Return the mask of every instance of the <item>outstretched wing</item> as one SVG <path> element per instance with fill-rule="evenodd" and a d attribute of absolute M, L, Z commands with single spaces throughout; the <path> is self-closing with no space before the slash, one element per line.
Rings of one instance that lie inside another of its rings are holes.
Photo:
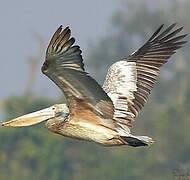
<path fill-rule="evenodd" d="M 84 66 L 80 48 L 79 46 L 74 45 L 75 39 L 71 37 L 71 32 L 68 26 L 64 30 L 61 25 L 54 34 L 50 42 L 46 52 L 46 59 L 42 67 L 42 72 L 58 85 L 59 88 L 64 92 L 71 115 L 75 114 L 78 107 L 82 110 L 89 109 L 105 118 L 113 119 L 113 105 L 111 100 L 98 83 L 92 78 L 84 70 Z"/>
<path fill-rule="evenodd" d="M 171 55 L 175 53 L 177 49 L 181 48 L 186 41 L 181 41 L 187 34 L 181 35 L 176 35 L 184 28 L 182 27 L 173 30 L 176 25 L 177 24 L 173 24 L 161 32 L 163 25 L 160 26 L 157 30 L 145 44 L 139 49 L 130 55 L 127 59 L 117 62 L 110 67 L 104 83 L 103 88 L 111 98 L 114 104 L 115 110 L 114 117 L 122 127 L 126 128 L 131 127 L 131 123 L 138 114 L 141 109 L 147 101 L 149 95 L 157 79 L 160 72 L 160 67 L 167 62 Z"/>

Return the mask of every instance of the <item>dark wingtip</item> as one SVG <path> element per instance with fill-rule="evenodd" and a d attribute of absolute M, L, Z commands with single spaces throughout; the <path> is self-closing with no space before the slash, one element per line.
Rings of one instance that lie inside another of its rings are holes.
<path fill-rule="evenodd" d="M 174 23 L 169 26 L 173 28 L 179 23 L 175 22 Z"/>
<path fill-rule="evenodd" d="M 61 24 L 57 29 L 55 33 L 58 32 L 60 33 L 62 30 L 63 26 Z"/>
<path fill-rule="evenodd" d="M 162 24 L 161 23 L 160 28 L 163 28 L 164 26 L 164 24 Z"/>
<path fill-rule="evenodd" d="M 176 22 L 174 23 L 169 26 L 163 31 L 160 33 L 161 30 L 163 26 L 163 23 L 160 27 L 160 29 L 159 27 L 149 40 L 149 42 L 158 41 L 158 39 L 161 43 L 161 41 L 164 42 L 169 41 L 167 42 L 175 41 L 179 41 L 179 40 L 184 38 L 184 37 L 188 35 L 186 34 L 178 36 L 175 35 L 182 31 L 184 27 L 182 26 L 181 26 L 178 28 L 176 28 L 177 22 Z"/>
<path fill-rule="evenodd" d="M 163 24 L 160 26 L 159 27 L 153 34 L 149 39 L 148 41 L 150 41 L 154 39 L 158 34 L 161 30 L 163 28 L 164 24 Z"/>
<path fill-rule="evenodd" d="M 61 24 L 62 28 L 62 31 L 71 31 L 69 26 L 66 26 L 64 29 L 62 25 Z"/>
<path fill-rule="evenodd" d="M 62 30 L 60 31 L 65 30 L 69 30 L 70 29 L 69 25 L 64 28 L 62 24 L 57 28 L 57 32 L 58 31 Z"/>

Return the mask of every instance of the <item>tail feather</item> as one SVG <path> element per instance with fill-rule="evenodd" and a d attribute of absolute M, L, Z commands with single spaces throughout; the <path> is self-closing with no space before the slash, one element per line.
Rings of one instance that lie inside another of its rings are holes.
<path fill-rule="evenodd" d="M 154 141 L 153 142 L 152 138 L 145 136 L 135 136 L 131 135 L 129 136 L 120 136 L 121 138 L 124 142 L 125 143 L 130 146 L 136 147 L 143 146 L 147 146 L 151 145 Z"/>

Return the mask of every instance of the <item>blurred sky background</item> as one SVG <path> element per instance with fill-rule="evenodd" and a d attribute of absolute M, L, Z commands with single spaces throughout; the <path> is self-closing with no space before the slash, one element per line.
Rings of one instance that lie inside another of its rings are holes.
<path fill-rule="evenodd" d="M 0 64 L 0 122 L 9 119 L 47 107 L 54 103 L 63 102 L 63 93 L 51 80 L 41 73 L 41 66 L 44 61 L 46 48 L 52 35 L 60 25 L 71 27 L 72 34 L 76 39 L 76 43 L 81 47 L 86 70 L 101 83 L 109 66 L 114 62 L 126 56 L 141 46 L 163 22 L 166 27 L 174 22 L 178 23 L 177 27 L 184 26 L 184 30 L 181 34 L 190 32 L 190 23 L 189 18 L 190 0 L 98 0 L 94 1 L 84 0 L 19 0 L 15 1 L 7 0 L 0 0 L 0 20 L 1 24 L 0 33 Z M 189 53 L 190 43 L 188 42 L 184 47 L 177 51 L 176 55 L 172 56 L 169 61 L 162 69 L 161 74 L 148 102 L 134 125 L 134 132 L 138 135 L 148 135 L 157 141 L 151 148 L 132 148 L 128 147 L 106 148 L 95 144 L 68 139 L 48 132 L 43 123 L 34 127 L 22 128 L 0 128 L 0 180 L 15 179 L 41 179 L 102 180 L 108 179 L 113 180 L 140 179 L 145 180 L 149 179 L 160 180 L 177 179 L 177 175 L 190 173 L 190 141 L 189 134 L 190 120 L 190 82 Z M 188 36 L 184 39 L 190 41 Z"/>
<path fill-rule="evenodd" d="M 68 1 L 64 0 L 40 0 L 42 1 L 36 0 L 28 1 L 22 0 L 14 1 L 9 0 L 5 1 L 1 1 L 0 12 L 0 20 L 1 24 L 0 33 L 0 41 L 1 39 L 0 47 L 1 51 L 0 56 L 0 60 L 1 64 L 0 69 L 0 82 L 1 86 L 0 95 L 0 100 L 1 100 L 10 95 L 21 95 L 26 88 L 28 71 L 28 61 L 31 55 L 38 55 L 39 43 L 38 36 L 44 40 L 46 46 L 53 33 L 61 24 L 64 26 L 70 25 L 72 33 L 75 36 L 78 43 L 83 51 L 83 56 L 85 57 L 87 53 L 88 45 L 91 41 L 97 41 L 100 37 L 104 36 L 109 29 L 111 14 L 119 7 L 120 3 L 118 1 L 108 0 L 98 0 L 94 1 L 84 0 L 79 1 L 71 0 Z M 41 72 L 40 67 L 44 60 L 45 46 L 44 46 L 42 59 L 39 59 L 39 64 L 37 71 L 37 78 L 34 84 L 33 90 L 39 94 L 55 97 L 59 92 L 55 89 L 55 85 L 48 80 Z"/>

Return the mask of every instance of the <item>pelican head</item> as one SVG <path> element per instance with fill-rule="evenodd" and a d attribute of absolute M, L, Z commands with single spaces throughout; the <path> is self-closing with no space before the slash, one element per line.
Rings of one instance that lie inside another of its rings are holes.
<path fill-rule="evenodd" d="M 24 115 L 19 117 L 2 123 L 2 126 L 11 127 L 18 127 L 29 126 L 34 125 L 40 123 L 44 121 L 49 121 L 47 120 L 53 119 L 57 117 L 62 116 L 64 117 L 64 114 L 68 114 L 69 112 L 68 108 L 66 104 L 56 104 L 52 106 L 35 112 Z"/>

